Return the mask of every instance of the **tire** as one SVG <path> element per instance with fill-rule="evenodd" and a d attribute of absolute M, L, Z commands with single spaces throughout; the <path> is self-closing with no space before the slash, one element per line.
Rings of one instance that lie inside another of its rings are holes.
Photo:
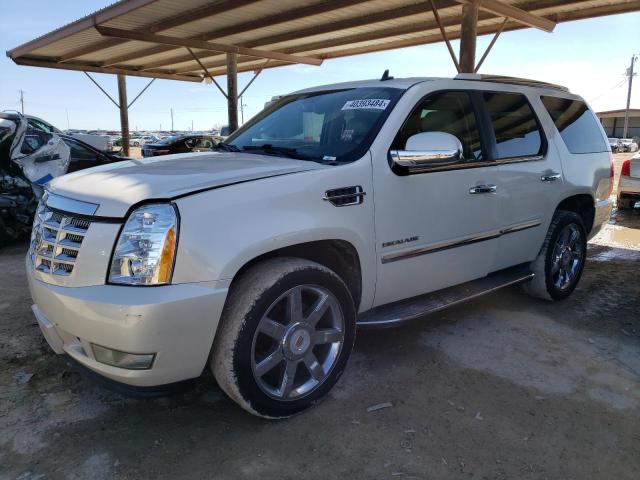
<path fill-rule="evenodd" d="M 537 258 L 530 264 L 535 277 L 523 286 L 525 290 L 531 296 L 551 301 L 563 300 L 570 296 L 580 280 L 583 271 L 586 258 L 587 235 L 582 219 L 574 212 L 559 210 L 554 213 L 549 229 Z"/>
<path fill-rule="evenodd" d="M 209 363 L 218 384 L 229 397 L 250 413 L 265 418 L 275 419 L 288 417 L 307 409 L 325 396 L 343 373 L 355 340 L 356 314 L 353 300 L 345 283 L 332 271 L 317 263 L 292 257 L 282 257 L 265 261 L 247 270 L 233 285 L 225 306 Z M 289 308 L 297 304 L 296 299 L 303 305 L 292 314 Z M 322 311 L 314 311 L 313 306 L 323 305 Z"/>

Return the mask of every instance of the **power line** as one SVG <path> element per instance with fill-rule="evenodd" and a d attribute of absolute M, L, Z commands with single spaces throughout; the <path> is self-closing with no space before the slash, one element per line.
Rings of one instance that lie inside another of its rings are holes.
<path fill-rule="evenodd" d="M 607 94 L 612 91 L 616 89 L 621 87 L 626 81 L 626 78 L 623 78 L 622 80 L 615 85 L 604 91 L 597 96 L 590 99 L 589 98 L 589 103 L 591 103 Z"/>

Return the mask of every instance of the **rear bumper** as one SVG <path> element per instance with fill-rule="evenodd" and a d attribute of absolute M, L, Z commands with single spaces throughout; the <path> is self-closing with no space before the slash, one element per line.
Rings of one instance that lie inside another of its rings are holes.
<path fill-rule="evenodd" d="M 636 197 L 640 197 L 640 178 L 624 176 L 620 176 L 618 187 L 618 197 L 622 196 Z"/>
<path fill-rule="evenodd" d="M 198 377 L 206 365 L 228 289 L 226 282 L 210 282 L 152 287 L 133 287 L 105 285 L 74 288 L 51 285 L 34 278 L 29 260 L 27 260 L 29 286 L 34 303 L 33 312 L 46 339 L 56 353 L 66 353 L 79 363 L 99 374 L 112 380 L 133 386 L 148 387 L 168 384 Z M 92 344 L 130 353 L 156 354 L 151 368 L 144 370 L 133 370 L 111 366 L 97 361 L 93 353 Z"/>
<path fill-rule="evenodd" d="M 590 239 L 597 235 L 601 229 L 610 219 L 611 214 L 613 209 L 613 200 L 609 198 L 608 199 L 597 201 L 595 205 L 595 213 L 593 226 L 591 230 L 588 235 L 588 239 Z"/>

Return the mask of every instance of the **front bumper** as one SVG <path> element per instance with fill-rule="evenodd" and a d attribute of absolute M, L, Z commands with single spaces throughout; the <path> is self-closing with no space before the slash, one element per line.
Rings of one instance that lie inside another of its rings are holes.
<path fill-rule="evenodd" d="M 66 353 L 86 367 L 112 380 L 129 385 L 144 387 L 158 386 L 198 377 L 205 368 L 229 286 L 227 282 L 208 282 L 151 287 L 136 287 L 105 285 L 82 287 L 64 287 L 44 283 L 33 276 L 31 262 L 27 259 L 27 275 L 34 304 L 32 308 L 43 334 L 55 353 Z M 95 359 L 91 344 L 131 353 L 154 353 L 155 358 L 151 368 L 144 370 L 131 370 L 103 364 Z"/>

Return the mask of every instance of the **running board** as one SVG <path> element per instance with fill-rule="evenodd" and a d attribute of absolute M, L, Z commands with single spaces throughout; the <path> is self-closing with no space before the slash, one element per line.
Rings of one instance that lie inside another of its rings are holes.
<path fill-rule="evenodd" d="M 532 279 L 534 275 L 529 268 L 529 264 L 527 263 L 495 272 L 485 277 L 458 285 L 439 290 L 434 292 L 378 307 L 362 313 L 357 319 L 357 326 L 362 329 L 372 329 L 389 328 L 427 315 L 468 300 L 490 293 L 507 286 L 524 282 Z"/>

